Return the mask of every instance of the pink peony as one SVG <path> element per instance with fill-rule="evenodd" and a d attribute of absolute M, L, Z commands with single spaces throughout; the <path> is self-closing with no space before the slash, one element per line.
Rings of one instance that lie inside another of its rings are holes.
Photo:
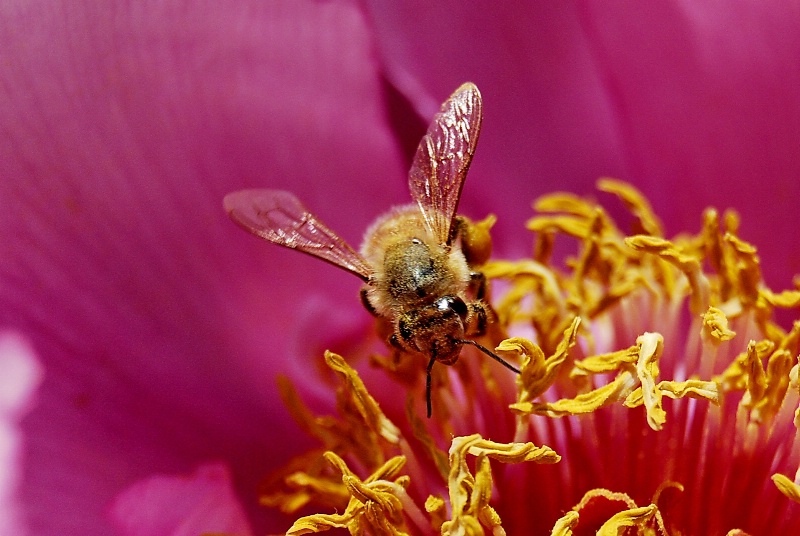
<path fill-rule="evenodd" d="M 254 241 L 231 224 L 220 207 L 224 194 L 245 187 L 288 188 L 354 246 L 373 218 L 395 204 L 408 202 L 406 178 L 410 156 L 435 108 L 460 82 L 473 80 L 485 99 L 483 135 L 460 207 L 474 217 L 496 212 L 495 251 L 501 257 L 527 255 L 532 235 L 521 230 L 533 199 L 556 189 L 590 195 L 598 176 L 617 176 L 639 186 L 664 221 L 667 235 L 702 229 L 705 206 L 733 207 L 742 215 L 740 237 L 758 246 L 765 280 L 783 289 L 800 270 L 800 256 L 791 245 L 799 222 L 796 141 L 800 139 L 799 30 L 794 12 L 780 4 L 622 6 L 559 3 L 536 8 L 423 4 L 288 1 L 192 2 L 12 2 L 0 8 L 0 124 L 5 129 L 0 137 L 0 329 L 12 329 L 28 339 L 44 370 L 37 403 L 24 418 L 0 416 L 18 435 L 22 448 L 0 485 L 18 513 L 9 534 L 106 535 L 115 528 L 122 534 L 181 534 L 182 529 L 252 533 L 285 531 L 292 519 L 259 505 L 259 487 L 268 475 L 317 444 L 299 430 L 279 399 L 275 375 L 288 376 L 315 409 L 328 414 L 335 403 L 330 384 L 317 380 L 322 352 L 329 347 L 351 359 L 382 348 L 371 335 L 372 321 L 357 300 L 358 280 L 315 260 Z M 354 359 L 374 390 L 404 406 L 404 393 L 380 371 Z M 785 497 L 760 480 L 766 494 L 765 512 L 789 512 Z M 198 513 L 219 512 L 224 521 L 205 520 Z M 574 492 L 552 508 L 570 509 Z"/>

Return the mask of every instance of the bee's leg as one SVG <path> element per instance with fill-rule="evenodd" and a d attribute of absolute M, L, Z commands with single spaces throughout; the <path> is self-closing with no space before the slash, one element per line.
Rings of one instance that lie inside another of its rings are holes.
<path fill-rule="evenodd" d="M 477 300 L 484 300 L 487 292 L 487 281 L 485 276 L 482 272 L 476 271 L 470 271 L 470 279 L 469 288 Z"/>
<path fill-rule="evenodd" d="M 372 316 L 376 317 L 380 316 L 370 302 L 368 298 L 367 291 L 367 286 L 361 288 L 360 293 L 360 298 L 362 303 L 365 308 Z"/>

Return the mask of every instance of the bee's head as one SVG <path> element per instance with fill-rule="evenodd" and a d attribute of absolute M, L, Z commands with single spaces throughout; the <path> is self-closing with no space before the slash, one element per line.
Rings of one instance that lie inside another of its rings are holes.
<path fill-rule="evenodd" d="M 462 345 L 460 341 L 465 336 L 464 319 L 467 313 L 467 308 L 462 299 L 456 296 L 445 296 L 439 298 L 431 304 L 408 311 L 399 317 L 397 327 L 400 338 L 412 347 L 444 364 L 451 365 L 457 361 Z"/>

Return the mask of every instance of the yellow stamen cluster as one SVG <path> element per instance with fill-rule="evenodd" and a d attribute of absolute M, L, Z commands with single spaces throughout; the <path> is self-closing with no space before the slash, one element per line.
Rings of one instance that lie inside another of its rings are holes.
<path fill-rule="evenodd" d="M 381 411 L 376 401 L 368 393 L 358 374 L 345 363 L 342 357 L 327 351 L 325 358 L 327 365 L 341 376 L 343 382 L 338 392 L 338 407 L 341 418 L 314 416 L 300 400 L 290 382 L 284 378 L 279 380 L 279 387 L 284 401 L 297 421 L 309 435 L 318 439 L 324 446 L 296 458 L 282 472 L 264 486 L 271 491 L 260 500 L 265 506 L 278 507 L 286 513 L 293 513 L 301 509 L 311 500 L 327 505 L 336 505 L 349 496 L 339 476 L 332 472 L 322 453 L 328 452 L 354 456 L 362 466 L 377 468 L 385 464 L 387 447 L 396 446 L 401 442 L 399 429 L 390 422 Z"/>
<path fill-rule="evenodd" d="M 344 460 L 329 450 L 323 455 L 342 475 L 342 484 L 349 494 L 349 502 L 343 514 L 318 514 L 301 518 L 287 531 L 287 536 L 293 536 L 319 532 L 333 528 L 347 528 L 354 534 L 384 534 L 396 536 L 407 534 L 404 529 L 403 504 L 401 500 L 409 483 L 408 476 L 398 476 L 405 462 L 405 457 L 397 456 L 389 460 L 365 480 L 359 479 L 347 466 Z"/>
<path fill-rule="evenodd" d="M 328 449 L 321 457 L 336 470 L 332 473 L 314 465 L 313 472 L 300 470 L 297 464 L 291 464 L 291 472 L 282 472 L 282 481 L 291 491 L 276 491 L 264 496 L 262 502 L 268 505 L 280 506 L 287 512 L 295 511 L 306 504 L 308 497 L 318 494 L 327 504 L 334 497 L 346 498 L 347 504 L 342 514 L 316 514 L 302 517 L 296 521 L 286 534 L 291 536 L 320 532 L 333 528 L 346 528 L 353 534 L 409 535 L 406 519 L 410 518 L 416 525 L 431 528 L 449 535 L 478 535 L 486 528 L 494 534 L 503 534 L 499 516 L 489 504 L 492 494 L 492 474 L 489 459 L 507 463 L 535 462 L 540 463 L 557 463 L 561 458 L 547 446 L 538 447 L 531 443 L 499 443 L 483 439 L 479 434 L 453 438 L 450 450 L 447 484 L 452 520 L 446 520 L 444 500 L 430 495 L 423 506 L 431 516 L 427 520 L 407 492 L 411 477 L 401 474 L 406 462 L 406 456 L 395 455 L 380 465 L 363 481 L 350 469 L 342 457 Z M 369 467 L 391 450 L 408 451 L 408 445 L 396 428 L 381 411 L 376 401 L 367 391 L 357 372 L 346 364 L 340 356 L 327 351 L 325 358 L 329 367 L 342 375 L 343 385 L 340 392 L 340 411 L 349 416 L 345 421 L 317 417 L 309 419 L 307 428 L 327 444 L 338 446 L 340 451 L 352 456 L 359 464 Z M 346 426 L 360 420 L 360 430 L 369 430 L 373 440 L 360 449 L 338 436 L 346 431 Z M 308 416 L 307 409 L 291 394 L 285 397 L 296 415 Z M 477 458 L 475 474 L 471 473 L 467 460 L 468 454 Z M 371 448 L 371 457 L 362 456 Z"/>
<path fill-rule="evenodd" d="M 663 351 L 663 339 L 659 334 L 645 333 L 637 339 L 636 345 L 624 350 L 590 357 L 574 363 L 571 376 L 575 378 L 602 373 L 618 372 L 616 378 L 603 386 L 582 393 L 572 398 L 549 402 L 531 402 L 531 393 L 541 394 L 543 388 L 551 385 L 539 386 L 532 390 L 525 387 L 524 383 L 532 374 L 526 369 L 539 367 L 535 364 L 527 367 L 524 360 L 521 378 L 520 400 L 510 408 L 522 415 L 546 415 L 552 417 L 590 413 L 606 405 L 621 401 L 628 407 L 632 408 L 642 405 L 646 407 L 648 423 L 653 430 L 661 430 L 667 416 L 661 405 L 661 397 L 679 398 L 685 396 L 707 399 L 717 404 L 719 400 L 716 384 L 708 381 L 690 380 L 681 382 L 669 381 L 654 383 L 659 373 L 658 361 Z M 563 363 L 563 357 L 559 361 L 559 352 L 549 359 L 550 365 Z M 541 354 L 541 350 L 528 342 L 527 352 Z M 575 336 L 572 326 L 565 334 L 565 342 Z M 504 349 L 505 340 L 497 349 Z M 569 345 L 562 342 L 559 349 Z M 548 377 L 554 378 L 552 369 Z"/>
<path fill-rule="evenodd" d="M 472 535 L 483 534 L 483 527 L 488 527 L 494 535 L 506 534 L 502 529 L 499 514 L 488 504 L 491 498 L 492 482 L 490 458 L 506 463 L 519 463 L 529 461 L 540 463 L 557 463 L 561 458 L 548 446 L 537 447 L 531 443 L 499 443 L 483 439 L 478 433 L 470 436 L 453 438 L 450 450 L 450 472 L 448 480 L 448 488 L 453 520 L 444 522 L 440 528 L 442 534 L 455 535 Z M 470 471 L 467 461 L 468 454 L 476 457 L 476 470 L 474 476 Z M 442 501 L 434 501 L 438 509 Z"/>
<path fill-rule="evenodd" d="M 714 209 L 705 212 L 700 234 L 668 240 L 645 198 L 628 184 L 604 178 L 598 188 L 618 197 L 633 216 L 633 232 L 626 236 L 600 206 L 565 193 L 542 197 L 534 206 L 540 213 L 527 224 L 536 234 L 533 258 L 516 261 L 490 261 L 480 269 L 504 291 L 493 302 L 497 320 L 482 342 L 521 367 L 515 393 L 506 371 L 498 373 L 487 361 L 463 357 L 453 367 L 435 366 L 433 380 L 434 418 L 429 421 L 418 416 L 425 360 L 399 353 L 389 358 L 374 358 L 372 363 L 384 368 L 407 390 L 407 422 L 391 422 L 357 374 L 340 356 L 326 352 L 325 361 L 341 380 L 337 395 L 339 417 L 316 417 L 304 406 L 287 379 L 279 384 L 285 402 L 304 430 L 322 443 L 321 448 L 299 456 L 267 484 L 261 502 L 292 514 L 312 503 L 343 512 L 300 517 L 288 534 L 306 534 L 338 527 L 355 534 L 505 534 L 496 505 L 503 495 L 493 476 L 493 468 L 529 461 L 549 465 L 562 459 L 552 448 L 528 442 L 541 419 L 583 416 L 607 408 L 645 408 L 638 418 L 656 432 L 670 426 L 663 399 L 691 398 L 718 420 L 728 404 L 737 404 L 736 423 L 742 425 L 743 449 L 750 452 L 770 439 L 778 421 L 794 410 L 794 424 L 800 429 L 800 364 L 800 321 L 787 332 L 772 320 L 773 309 L 800 307 L 800 289 L 774 293 L 763 285 L 756 249 L 737 237 L 738 219 L 732 212 L 720 217 Z M 552 535 L 568 535 L 592 513 L 609 511 L 597 534 L 669 534 L 667 518 L 658 505 L 658 494 L 667 489 L 683 490 L 681 484 L 666 480 L 649 506 L 639 506 L 627 495 L 601 488 L 585 490 L 583 499 L 553 524 Z M 555 269 L 551 261 L 557 240 L 566 236 L 578 241 L 579 254 L 567 260 L 567 270 Z M 488 439 L 490 417 L 510 410 L 513 416 L 506 443 Z M 800 503 L 800 472 L 794 481 L 779 473 L 771 477 L 778 491 Z M 647 311 L 648 323 L 629 321 L 638 311 Z M 649 327 L 634 332 L 625 328 L 632 325 Z M 672 371 L 675 377 L 661 378 L 662 370 Z"/>

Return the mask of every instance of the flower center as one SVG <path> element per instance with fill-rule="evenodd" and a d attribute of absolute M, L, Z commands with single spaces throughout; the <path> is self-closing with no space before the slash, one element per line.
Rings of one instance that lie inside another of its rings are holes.
<path fill-rule="evenodd" d="M 518 376 L 465 346 L 464 355 L 452 365 L 432 368 L 433 419 L 423 418 L 425 360 L 397 348 L 371 361 L 392 380 L 368 387 L 341 356 L 328 352 L 324 360 L 339 378 L 337 416 L 314 416 L 304 405 L 287 378 L 279 383 L 284 400 L 302 428 L 320 441 L 320 448 L 300 455 L 270 481 L 261 502 L 291 514 L 312 505 L 332 513 L 301 516 L 287 534 L 305 534 L 339 527 L 356 534 L 574 534 L 616 534 L 624 528 L 636 534 L 721 534 L 736 530 L 788 534 L 800 529 L 800 511 L 764 518 L 763 512 L 789 511 L 787 501 L 800 502 L 797 472 L 800 454 L 794 442 L 800 421 L 798 371 L 800 320 L 787 332 L 772 319 L 776 308 L 798 309 L 800 289 L 773 292 L 764 285 L 755 248 L 738 237 L 738 217 L 707 210 L 700 234 L 667 240 L 647 201 L 628 184 L 602 179 L 598 188 L 615 195 L 630 209 L 634 233 L 624 234 L 600 206 L 567 194 L 546 195 L 535 204 L 538 214 L 527 225 L 536 235 L 533 258 L 514 261 L 491 260 L 479 268 L 498 292 L 491 302 L 494 318 L 479 341 L 522 370 Z M 553 259 L 556 241 L 566 237 L 578 243 L 577 253 L 558 267 Z M 405 410 L 394 402 L 405 391 Z"/>

